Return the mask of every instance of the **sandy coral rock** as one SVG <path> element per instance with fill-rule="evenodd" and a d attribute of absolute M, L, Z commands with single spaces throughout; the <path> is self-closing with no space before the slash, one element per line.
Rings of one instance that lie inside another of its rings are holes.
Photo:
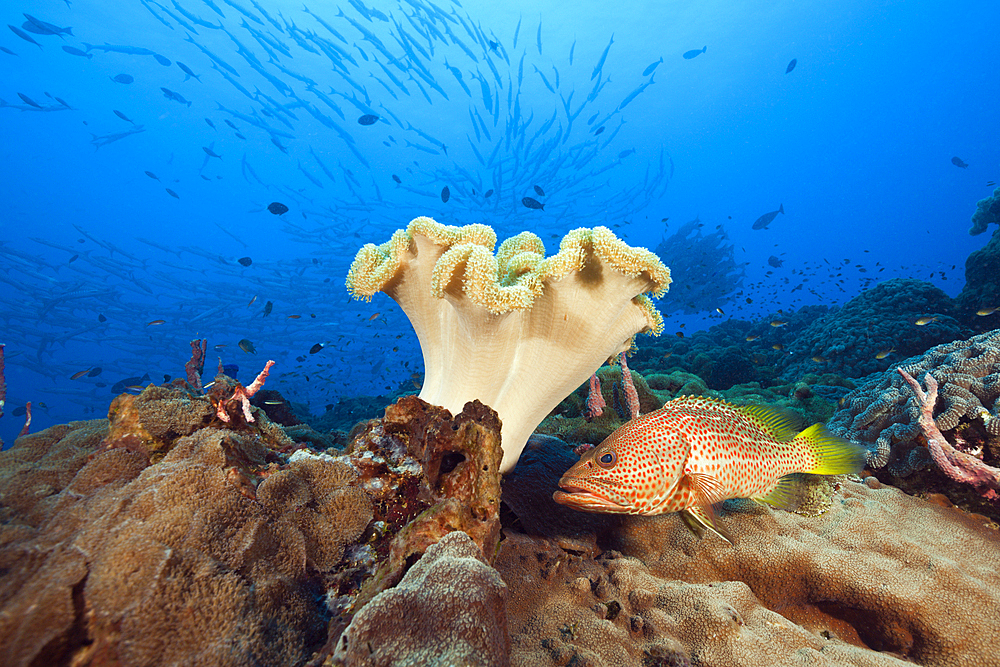
<path fill-rule="evenodd" d="M 143 453 L 120 447 L 99 449 L 81 468 L 73 457 L 65 462 L 75 472 L 71 481 L 33 515 L 13 505 L 0 508 L 6 520 L 0 527 L 0 663 L 7 665 L 54 664 L 201 665 L 299 664 L 324 642 L 327 612 L 323 606 L 321 575 L 341 559 L 345 545 L 359 537 L 372 513 L 366 495 L 353 485 L 355 475 L 342 463 L 306 460 L 279 471 L 264 468 L 273 455 L 259 439 L 209 427 L 177 441 L 161 462 L 150 465 Z M 20 467 L 21 486 L 31 488 L 35 472 L 28 464 L 39 455 L 35 450 L 26 459 L 4 454 L 0 462 Z M 252 497 L 254 470 L 271 472 Z M 66 439 L 78 436 L 83 427 L 64 433 Z M 54 453 L 61 450 L 61 441 L 48 444 Z M 40 447 L 36 441 L 24 442 L 32 451 Z M 89 437 L 90 448 L 96 449 L 97 438 Z"/>
<path fill-rule="evenodd" d="M 508 588 L 496 571 L 487 565 L 481 551 L 469 536 L 459 530 L 445 535 L 412 566 L 397 586 L 381 593 L 356 615 L 339 642 L 332 662 L 348 666 L 431 665 L 508 666 L 510 648 L 505 607 Z"/>
<path fill-rule="evenodd" d="M 719 518 L 737 538 L 734 546 L 717 539 L 696 540 L 676 515 L 629 518 L 606 552 L 594 559 L 568 551 L 553 555 L 550 541 L 516 535 L 504 541 L 496 567 L 512 590 L 508 606 L 513 664 L 546 664 L 557 652 L 563 665 L 575 658 L 602 665 L 640 665 L 655 651 L 672 651 L 673 664 L 702 664 L 714 667 L 789 664 L 951 667 L 992 664 L 1000 617 L 988 611 L 1000 606 L 1000 544 L 996 528 L 976 517 L 910 496 L 890 487 L 875 488 L 844 482 L 827 514 L 812 518 L 763 509 L 755 513 L 725 514 Z M 573 584 L 584 576 L 592 583 L 589 592 Z"/>

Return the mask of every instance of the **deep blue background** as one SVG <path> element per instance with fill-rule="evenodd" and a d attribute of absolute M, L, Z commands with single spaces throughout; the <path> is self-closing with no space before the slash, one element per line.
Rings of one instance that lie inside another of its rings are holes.
<path fill-rule="evenodd" d="M 73 31 L 73 36 L 33 35 L 41 49 L 2 26 L 0 62 L 0 99 L 0 156 L 0 342 L 6 343 L 8 399 L 0 435 L 9 445 L 22 422 L 9 413 L 29 399 L 37 404 L 33 429 L 106 412 L 112 383 L 132 375 L 182 376 L 192 337 L 209 338 L 209 363 L 239 363 L 241 380 L 249 382 L 269 357 L 278 361 L 267 386 L 320 411 L 338 396 L 379 393 L 420 370 L 419 349 L 404 315 L 384 296 L 368 304 L 349 301 L 343 282 L 347 267 L 362 242 L 380 243 L 418 214 L 452 224 L 490 222 L 502 238 L 525 229 L 537 232 L 553 252 L 561 235 L 576 226 L 608 224 L 632 244 L 651 247 L 697 214 L 710 231 L 722 225 L 747 273 L 743 294 L 719 300 L 726 317 L 750 318 L 808 303 L 843 304 L 873 275 L 929 278 L 953 296 L 962 287 L 964 258 L 988 238 L 968 236 L 970 214 L 998 174 L 998 4 L 991 2 L 642 2 L 548 2 L 437 2 L 368 3 L 402 25 L 431 56 L 419 58 L 449 100 L 423 82 L 430 104 L 401 69 L 388 66 L 410 93 L 397 89 L 373 59 L 387 61 L 339 11 L 369 30 L 408 68 L 394 23 L 367 19 L 349 1 L 308 3 L 351 44 L 339 42 L 296 2 L 260 1 L 283 28 L 276 29 L 246 0 L 237 0 L 264 23 L 248 22 L 289 48 L 274 61 L 241 24 L 245 17 L 221 0 L 222 18 L 200 0 L 178 0 L 185 10 L 229 30 L 269 72 L 351 135 L 366 167 L 340 137 L 252 69 L 224 31 L 197 26 L 193 39 L 238 70 L 240 84 L 289 107 L 291 127 L 263 115 L 289 152 L 281 153 L 266 132 L 219 110 L 216 103 L 250 116 L 270 102 L 246 98 L 210 67 L 211 62 L 161 8 L 179 14 L 173 2 L 3 2 L 2 24 L 23 25 L 23 12 Z M 324 55 L 309 53 L 294 41 L 279 14 L 303 31 L 337 42 L 358 62 L 344 66 L 385 122 L 359 126 L 360 110 L 341 97 L 355 92 Z M 186 81 L 176 63 L 164 67 L 153 58 L 92 50 L 88 59 L 62 50 L 87 43 L 144 47 L 186 64 L 202 79 Z M 487 160 L 500 140 L 495 159 L 520 173 L 488 201 L 481 197 L 496 171 L 479 163 L 470 144 Z M 592 130 L 644 81 L 642 70 L 662 56 L 651 85 L 608 121 L 602 136 Z M 666 328 L 708 326 L 724 317 L 707 308 L 700 316 L 670 315 Z M 90 138 L 131 129 L 115 109 L 146 129 L 95 151 Z M 343 110 L 345 121 L 276 63 L 312 81 Z M 511 63 L 475 42 L 460 21 L 459 17 L 502 45 Z M 531 211 L 518 203 L 538 183 L 546 192 L 546 211 Z M 478 72 L 500 100 L 496 124 L 484 105 Z M 403 14 L 424 18 L 449 41 L 422 36 Z M 783 203 L 785 210 L 766 230 L 751 231 L 752 221 Z M 567 130 L 566 96 L 573 113 L 604 79 L 610 79 Z M 406 141 L 439 150 L 409 125 L 448 146 L 439 156 L 406 147 Z M 18 92 L 47 108 L 64 99 L 74 110 L 38 111 L 21 102 Z M 493 138 L 477 140 L 469 115 L 478 110 Z M 447 37 L 445 24 L 479 58 L 477 64 Z M 280 219 L 263 209 L 272 200 L 292 209 Z M 598 79 L 591 76 L 613 33 L 614 41 Z M 181 93 L 192 106 L 165 99 L 161 86 Z M 69 380 L 72 373 L 97 366 L 100 377 Z M 507 104 L 511 84 L 519 95 L 519 118 Z M 656 180 L 662 154 L 674 177 Z M 255 342 L 256 356 L 236 347 L 243 337 Z M 597 154 L 582 168 L 573 161 L 587 149 Z M 471 98 L 444 65 L 460 69 Z M 782 257 L 785 265 L 769 274 L 769 255 Z M 243 157 L 266 186 L 243 174 Z M 684 60 L 683 52 L 708 45 L 706 53 Z M 135 78 L 128 86 L 110 80 L 122 72 Z M 447 184 L 453 196 L 445 205 L 438 195 Z M 328 345 L 319 355 L 307 354 L 317 341 Z M 499 84 L 484 60 L 489 56 L 499 73 Z M 970 165 L 963 170 L 950 163 L 955 155 Z M 789 291 L 807 277 L 810 290 Z M 207 160 L 204 145 L 223 157 Z M 335 175 L 329 181 L 316 157 Z M 516 84 L 523 53 L 523 83 Z M 227 117 L 247 139 L 236 137 Z"/>

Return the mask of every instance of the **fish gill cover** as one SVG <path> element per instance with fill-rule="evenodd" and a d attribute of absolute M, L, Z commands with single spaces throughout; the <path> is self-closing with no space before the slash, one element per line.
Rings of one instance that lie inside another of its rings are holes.
<path fill-rule="evenodd" d="M 195 0 L 37 3 L 14 0 L 0 10 L 8 29 L 0 38 L 1 191 L 5 208 L 0 246 L 0 312 L 6 356 L 8 414 L 35 401 L 35 428 L 106 410 L 113 391 L 181 376 L 192 338 L 208 338 L 207 368 L 233 364 L 258 370 L 248 355 L 276 359 L 272 386 L 319 411 L 338 397 L 380 393 L 420 383 L 419 347 L 402 312 L 389 300 L 352 304 L 342 284 L 356 249 L 425 214 L 448 224 L 490 223 L 501 238 L 529 229 L 551 245 L 573 228 L 606 225 L 630 244 L 655 248 L 659 242 L 697 285 L 676 284 L 677 302 L 665 306 L 669 329 L 817 304 L 839 304 L 882 277 L 921 277 L 957 293 L 963 259 L 977 245 L 966 235 L 969 213 L 996 170 L 997 55 L 989 30 L 1000 16 L 993 3 L 972 3 L 961 17 L 930 10 L 915 15 L 851 1 L 822 11 L 785 2 L 760 21 L 754 4 L 659 3 L 635 12 L 608 12 L 605 2 L 482 4 L 457 0 L 320 3 L 279 0 Z M 751 224 L 780 202 L 789 211 L 755 231 Z M 8 443 L 21 425 L 8 418 L 0 426 Z M 963 48 L 926 50 L 928 37 Z M 682 221 L 694 219 L 706 228 L 691 236 Z"/>

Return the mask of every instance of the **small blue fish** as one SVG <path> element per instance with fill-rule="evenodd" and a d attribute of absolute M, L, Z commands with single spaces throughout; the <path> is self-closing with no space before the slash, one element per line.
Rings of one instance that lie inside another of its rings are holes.
<path fill-rule="evenodd" d="M 789 73 L 796 67 L 797 63 L 797 59 L 792 59 L 789 63 L 786 69 L 785 74 Z"/>
<path fill-rule="evenodd" d="M 36 41 L 27 34 L 18 28 L 12 25 L 8 24 L 8 26 L 13 33 L 24 40 L 34 44 L 43 50 L 43 46 Z"/>
<path fill-rule="evenodd" d="M 194 78 L 200 82 L 200 75 L 194 74 L 192 70 L 182 62 L 178 61 L 176 63 L 178 66 L 186 75 L 184 81 Z"/>
<path fill-rule="evenodd" d="M 215 153 L 211 148 L 206 147 L 202 146 L 203 150 L 209 157 L 213 157 L 221 159 L 221 156 Z"/>
<path fill-rule="evenodd" d="M 161 90 L 166 98 L 180 103 L 185 104 L 190 107 L 192 104 L 192 102 L 187 100 L 181 95 L 164 87 L 161 87 Z"/>
<path fill-rule="evenodd" d="M 663 58 L 661 56 L 659 60 L 652 63 L 643 71 L 642 75 L 645 76 L 652 74 L 659 64 L 663 62 Z"/>
<path fill-rule="evenodd" d="M 777 210 L 766 213 L 761 216 L 753 223 L 752 228 L 754 230 L 764 229 L 770 224 L 779 213 L 784 214 L 783 205 L 782 203 Z"/>
<path fill-rule="evenodd" d="M 18 91 L 18 96 L 27 104 L 38 109 L 42 109 L 43 107 L 37 103 L 27 96 L 19 92 Z"/>
<path fill-rule="evenodd" d="M 123 113 L 118 110 L 113 110 L 113 111 L 117 116 L 123 120 L 132 124 L 135 125 L 135 123 Z"/>
<path fill-rule="evenodd" d="M 63 45 L 61 49 L 72 55 L 81 56 L 91 59 L 93 58 L 93 55 L 85 52 L 78 48 L 71 46 Z"/>
<path fill-rule="evenodd" d="M 133 83 L 134 79 L 135 78 L 128 74 L 118 74 L 110 79 L 118 83 L 127 85 Z"/>
<path fill-rule="evenodd" d="M 687 51 L 683 54 L 683 58 L 688 59 L 692 59 L 703 53 L 707 52 L 707 45 L 700 50 L 695 49 Z"/>

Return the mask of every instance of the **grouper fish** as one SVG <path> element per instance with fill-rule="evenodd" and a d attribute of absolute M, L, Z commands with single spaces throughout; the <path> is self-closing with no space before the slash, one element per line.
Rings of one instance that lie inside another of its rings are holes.
<path fill-rule="evenodd" d="M 564 474 L 553 497 L 556 502 L 588 512 L 648 515 L 681 512 L 687 526 L 700 536 L 706 528 L 733 542 L 716 521 L 711 506 L 731 498 L 749 498 L 787 509 L 795 507 L 802 480 L 796 473 L 839 474 L 858 473 L 865 461 L 865 449 L 829 433 L 820 423 L 799 432 L 788 417 L 766 406 L 737 406 L 705 397 L 684 396 L 667 402 L 663 407 L 626 423 L 584 456 Z"/>

